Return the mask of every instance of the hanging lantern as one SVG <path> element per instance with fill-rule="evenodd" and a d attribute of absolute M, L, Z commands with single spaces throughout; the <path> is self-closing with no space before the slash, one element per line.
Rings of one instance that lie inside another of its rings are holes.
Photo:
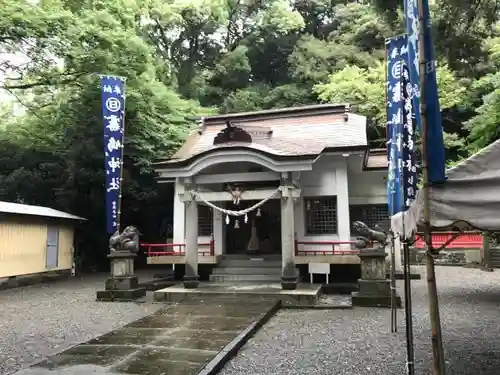
<path fill-rule="evenodd" d="M 261 217 L 261 210 L 259 207 L 257 210 L 256 217 Z"/>
<path fill-rule="evenodd" d="M 235 219 L 234 229 L 235 227 L 235 229 L 239 229 L 240 228 L 239 224 L 239 220 L 237 219 Z"/>
<path fill-rule="evenodd" d="M 247 213 L 245 213 L 244 220 L 245 223 L 248 223 L 248 218 Z"/>
<path fill-rule="evenodd" d="M 230 224 L 230 220 L 229 215 L 226 215 L 226 220 L 225 218 L 226 225 L 229 225 Z"/>

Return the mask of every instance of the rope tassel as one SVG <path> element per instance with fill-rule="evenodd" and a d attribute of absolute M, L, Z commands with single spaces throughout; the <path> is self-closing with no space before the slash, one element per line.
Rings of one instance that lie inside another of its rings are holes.
<path fill-rule="evenodd" d="M 205 204 L 213 209 L 218 211 L 226 215 L 225 221 L 228 226 L 230 224 L 230 220 L 229 216 L 237 217 L 244 216 L 244 222 L 247 223 L 248 221 L 248 216 L 247 214 L 255 210 L 257 210 L 256 216 L 261 216 L 261 211 L 260 207 L 270 200 L 274 198 L 279 192 L 283 190 L 283 187 L 278 187 L 270 196 L 266 198 L 252 206 L 243 210 L 239 211 L 228 210 L 217 206 L 212 203 L 205 200 L 195 191 L 191 191 L 192 194 L 198 198 Z M 234 228 L 239 228 L 239 220 L 236 218 Z"/>

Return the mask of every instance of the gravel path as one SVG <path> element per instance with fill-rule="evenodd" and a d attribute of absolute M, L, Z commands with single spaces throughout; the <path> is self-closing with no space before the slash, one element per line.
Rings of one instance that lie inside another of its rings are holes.
<path fill-rule="evenodd" d="M 390 311 L 385 309 L 355 308 L 351 310 L 282 310 L 251 339 L 234 359 L 227 364 L 220 375 L 291 375 L 295 374 L 356 375 L 405 375 L 405 355 L 404 310 L 398 311 L 399 332 L 395 334 L 390 333 Z M 486 273 L 476 269 L 436 267 L 440 298 L 441 316 L 447 361 L 447 373 L 455 375 L 498 375 L 500 371 L 500 324 L 500 271 Z M 425 269 L 421 267 L 416 267 L 425 280 L 412 281 L 416 371 L 420 375 L 430 375 L 432 364 Z M 399 292 L 403 295 L 403 283 L 398 281 Z"/>
<path fill-rule="evenodd" d="M 107 303 L 95 301 L 95 294 L 96 290 L 103 288 L 106 275 L 95 275 L 82 278 L 77 278 L 51 283 L 0 291 L 0 374 L 9 374 L 61 351 L 78 343 L 83 342 L 124 325 L 142 317 L 150 314 L 162 306 L 149 303 Z"/>

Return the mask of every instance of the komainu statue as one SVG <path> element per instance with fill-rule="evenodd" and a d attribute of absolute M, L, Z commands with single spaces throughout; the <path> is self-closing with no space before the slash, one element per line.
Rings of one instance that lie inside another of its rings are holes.
<path fill-rule="evenodd" d="M 121 234 L 117 231 L 111 237 L 109 241 L 110 251 L 124 251 L 133 253 L 137 253 L 139 250 L 139 236 L 140 234 L 137 228 L 133 226 L 127 226 Z"/>
<path fill-rule="evenodd" d="M 378 248 L 384 248 L 387 243 L 387 236 L 381 229 L 377 227 L 376 230 L 371 229 L 364 223 L 360 221 L 353 222 L 353 229 L 360 235 L 356 238 L 356 242 L 355 246 L 359 249 L 363 249 L 367 247 L 370 243 L 378 243 Z"/>

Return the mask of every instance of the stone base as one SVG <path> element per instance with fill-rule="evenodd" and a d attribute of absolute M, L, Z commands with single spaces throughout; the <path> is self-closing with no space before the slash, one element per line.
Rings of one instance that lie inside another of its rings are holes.
<path fill-rule="evenodd" d="M 281 286 L 283 290 L 296 290 L 297 288 L 298 283 L 298 279 L 296 276 L 290 277 L 282 276 L 281 279 Z"/>
<path fill-rule="evenodd" d="M 142 297 L 146 295 L 146 288 L 135 288 L 137 289 L 121 290 L 111 290 L 97 291 L 97 300 L 106 302 L 117 301 L 129 302 Z"/>
<path fill-rule="evenodd" d="M 377 307 L 391 307 L 391 295 L 390 280 L 370 280 L 358 279 L 359 291 L 351 293 L 352 299 L 352 306 Z M 401 309 L 401 298 L 396 294 L 396 307 Z"/>
<path fill-rule="evenodd" d="M 105 290 L 133 290 L 139 288 L 139 284 L 137 276 L 126 276 L 124 277 L 112 277 L 108 278 L 105 284 Z"/>
<path fill-rule="evenodd" d="M 253 283 L 234 283 L 220 284 L 208 282 L 200 282 L 199 288 L 193 289 L 187 289 L 181 284 L 173 286 L 160 290 L 154 291 L 154 301 L 161 302 L 175 303 L 183 301 L 196 302 L 207 301 L 211 298 L 218 300 L 226 298 L 234 298 L 235 295 L 239 295 L 243 301 L 248 297 L 276 298 L 280 300 L 283 306 L 311 306 L 316 304 L 321 294 L 321 285 L 299 284 L 295 290 L 283 290 L 278 282 L 271 284 L 259 282 Z"/>
<path fill-rule="evenodd" d="M 183 279 L 183 284 L 185 289 L 194 289 L 198 288 L 199 283 L 199 279 L 198 276 L 184 276 Z"/>
<path fill-rule="evenodd" d="M 362 307 L 378 307 L 391 308 L 391 296 L 377 295 L 362 295 L 358 292 L 354 292 L 351 294 L 352 300 L 352 305 Z M 396 308 L 401 308 L 402 306 L 401 297 L 397 294 L 395 300 Z"/>

